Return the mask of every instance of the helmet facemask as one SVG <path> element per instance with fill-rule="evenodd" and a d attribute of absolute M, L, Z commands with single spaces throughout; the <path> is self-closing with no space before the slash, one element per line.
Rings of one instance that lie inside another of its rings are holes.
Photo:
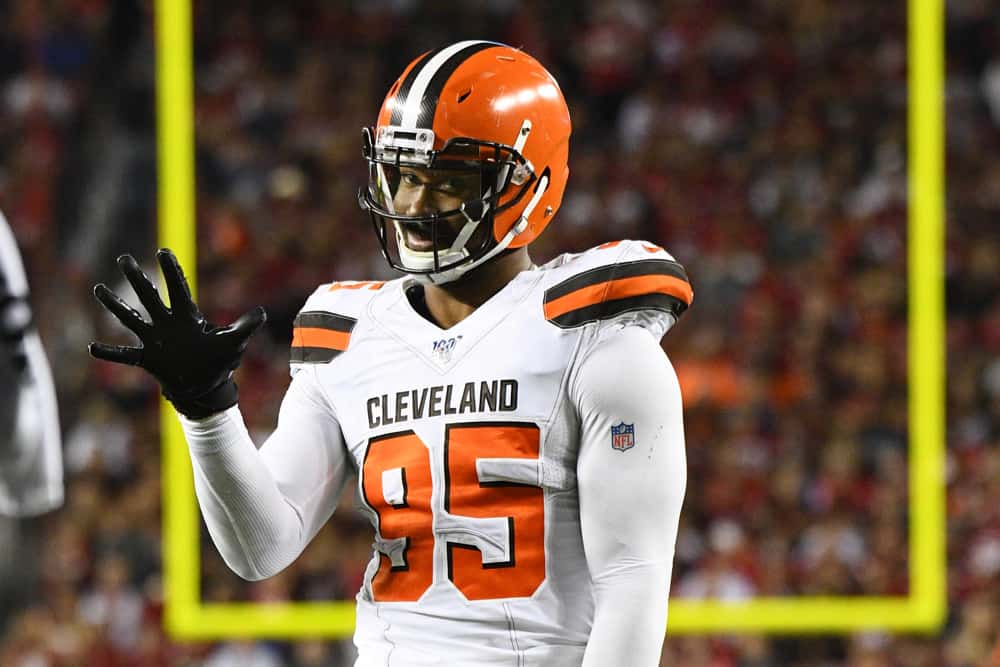
<path fill-rule="evenodd" d="M 439 149 L 434 149 L 434 136 L 431 130 L 410 130 L 393 127 L 379 127 L 375 136 L 370 128 L 365 128 L 363 151 L 369 166 L 368 187 L 359 190 L 359 205 L 368 211 L 385 257 L 392 267 L 434 283 L 448 283 L 503 250 L 513 237 L 498 240 L 494 234 L 494 216 L 519 203 L 537 179 L 531 166 L 514 146 L 466 138 L 451 138 Z"/>

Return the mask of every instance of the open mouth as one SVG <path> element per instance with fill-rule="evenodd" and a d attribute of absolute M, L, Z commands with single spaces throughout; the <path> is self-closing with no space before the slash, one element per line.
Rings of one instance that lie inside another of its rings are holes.
<path fill-rule="evenodd" d="M 430 251 L 434 249 L 433 231 L 431 223 L 403 223 L 401 226 L 404 242 L 409 249 L 422 252 Z M 437 231 L 437 246 L 439 250 L 448 249 L 455 240 L 455 234 L 443 224 Z"/>

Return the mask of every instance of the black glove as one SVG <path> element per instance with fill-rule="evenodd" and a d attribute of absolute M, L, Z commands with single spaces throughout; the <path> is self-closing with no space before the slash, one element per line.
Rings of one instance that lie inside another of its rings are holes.
<path fill-rule="evenodd" d="M 222 411 L 236 404 L 238 398 L 237 387 L 232 377 L 250 338 L 266 320 L 266 312 L 259 306 L 244 314 L 235 322 L 225 327 L 215 327 L 205 319 L 192 299 L 189 287 L 177 259 L 169 249 L 160 249 L 157 256 L 167 287 L 171 308 L 165 307 L 155 287 L 130 254 L 122 255 L 116 262 L 151 317 L 151 323 L 145 321 L 139 313 L 124 302 L 103 283 L 95 286 L 94 295 L 116 318 L 139 338 L 142 347 L 113 346 L 97 342 L 89 344 L 89 352 L 94 358 L 142 367 L 157 379 L 165 396 L 178 411 L 190 418 L 202 418 Z"/>

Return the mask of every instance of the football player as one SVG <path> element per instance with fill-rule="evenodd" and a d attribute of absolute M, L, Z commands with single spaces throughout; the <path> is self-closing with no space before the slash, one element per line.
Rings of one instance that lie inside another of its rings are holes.
<path fill-rule="evenodd" d="M 540 63 L 518 49 L 487 41 L 464 41 L 424 54 L 410 64 L 390 89 L 374 126 L 362 132 L 370 182 L 358 194 L 389 264 L 406 275 L 390 282 L 336 282 L 318 287 L 295 320 L 289 385 L 274 432 L 258 452 L 244 427 L 232 373 L 249 338 L 266 317 L 259 307 L 223 329 L 208 324 L 191 300 L 181 269 L 167 249 L 157 253 L 172 304 L 168 310 L 130 255 L 118 263 L 153 318 L 149 323 L 101 284 L 96 297 L 142 340 L 143 347 L 91 346 L 98 358 L 143 366 L 156 376 L 178 412 L 191 449 L 198 500 L 213 540 L 229 567 L 248 580 L 270 577 L 292 563 L 330 516 L 349 476 L 356 473 L 360 504 L 374 526 L 374 551 L 357 598 L 357 665 L 656 665 L 662 645 L 676 532 L 687 478 L 678 380 L 658 342 L 691 302 L 692 292 L 683 268 L 662 248 L 646 242 L 615 241 L 535 267 L 527 248 L 555 217 L 567 183 L 570 117 L 559 85 Z"/>
<path fill-rule="evenodd" d="M 15 240 L 4 216 L 0 212 L 0 384 L 3 388 L 3 398 L 0 402 L 0 515 L 23 517 L 44 513 L 61 505 L 63 498 L 61 440 L 54 386 L 46 357 L 37 332 L 32 324 L 32 312 L 28 302 L 28 284 Z"/>

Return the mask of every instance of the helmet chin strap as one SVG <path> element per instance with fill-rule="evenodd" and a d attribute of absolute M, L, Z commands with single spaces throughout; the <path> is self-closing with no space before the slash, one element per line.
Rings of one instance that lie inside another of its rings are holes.
<path fill-rule="evenodd" d="M 518 220 L 498 243 L 484 255 L 475 261 L 443 271 L 429 274 L 418 274 L 414 277 L 421 283 L 438 285 L 452 282 L 471 270 L 485 263 L 506 249 L 515 238 L 527 228 L 530 214 L 538 204 L 547 189 L 549 180 L 547 176 L 542 176 L 534 193 Z"/>

